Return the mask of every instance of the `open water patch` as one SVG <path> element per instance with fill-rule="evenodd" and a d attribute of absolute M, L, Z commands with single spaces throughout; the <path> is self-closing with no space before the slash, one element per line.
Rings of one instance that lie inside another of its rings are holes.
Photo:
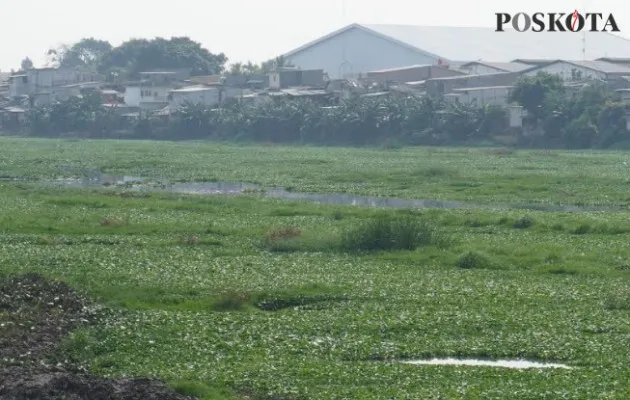
<path fill-rule="evenodd" d="M 439 359 L 435 358 L 430 360 L 413 360 L 401 361 L 405 364 L 416 365 L 441 366 L 460 366 L 483 367 L 489 367 L 515 369 L 547 369 L 551 368 L 562 369 L 572 369 L 571 367 L 563 364 L 551 363 L 542 363 L 524 360 L 499 360 L 493 361 L 489 360 L 467 359 L 453 359 L 455 358 Z"/>
<path fill-rule="evenodd" d="M 321 193 L 300 193 L 277 187 L 267 188 L 252 183 L 238 182 L 194 182 L 184 183 L 133 176 L 119 176 L 103 174 L 98 171 L 86 170 L 82 178 L 58 179 L 48 183 L 67 187 L 92 188 L 107 187 L 122 188 L 133 191 L 152 191 L 199 195 L 225 195 L 258 194 L 264 197 L 300 201 L 306 201 L 321 204 L 344 205 L 383 208 L 449 209 L 530 210 L 552 212 L 582 212 L 605 211 L 626 211 L 628 207 L 603 207 L 541 204 L 485 205 L 474 204 L 456 201 L 443 201 L 420 199 L 404 199 L 389 197 L 378 197 L 347 194 Z"/>

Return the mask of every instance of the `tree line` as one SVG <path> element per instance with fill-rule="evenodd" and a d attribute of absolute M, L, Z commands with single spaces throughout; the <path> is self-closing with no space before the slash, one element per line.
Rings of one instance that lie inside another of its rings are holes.
<path fill-rule="evenodd" d="M 226 71 L 226 64 L 228 60 L 224 53 L 212 53 L 198 42 L 192 40 L 188 37 L 173 37 L 169 39 L 162 38 L 148 39 L 131 39 L 116 47 L 107 41 L 91 38 L 85 38 L 71 45 L 64 45 L 48 50 L 46 55 L 50 66 L 70 68 L 79 68 L 101 74 L 109 81 L 120 81 L 139 78 L 139 72 L 159 70 L 185 69 L 190 70 L 193 76 L 218 74 Z M 230 66 L 230 72 L 234 74 L 245 74 L 266 73 L 277 67 L 289 66 L 281 56 L 259 64 L 251 63 L 235 63 Z M 21 70 L 27 70 L 34 67 L 31 58 L 27 57 L 21 62 Z"/>
<path fill-rule="evenodd" d="M 136 120 L 123 118 L 110 108 L 104 108 L 96 94 L 31 109 L 27 115 L 27 133 L 34 136 L 55 137 L 69 135 L 90 138 L 122 138 L 176 140 L 205 139 L 225 141 L 241 141 L 343 145 L 502 145 L 525 147 L 563 148 L 577 149 L 594 148 L 630 147 L 630 136 L 626 127 L 627 105 L 603 83 L 593 82 L 576 91 L 569 91 L 558 76 L 542 73 L 535 76 L 522 78 L 516 85 L 509 99 L 512 103 L 520 104 L 527 112 L 522 128 L 509 128 L 506 107 L 447 102 L 442 97 L 358 97 L 343 101 L 333 106 L 322 107 L 321 102 L 304 99 L 281 99 L 249 104 L 234 101 L 215 110 L 198 104 L 185 104 L 168 118 L 141 114 Z"/>

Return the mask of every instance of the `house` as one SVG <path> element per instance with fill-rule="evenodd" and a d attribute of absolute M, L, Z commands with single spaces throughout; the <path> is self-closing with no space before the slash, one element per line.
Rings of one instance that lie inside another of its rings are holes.
<path fill-rule="evenodd" d="M 583 81 L 591 79 L 602 80 L 607 80 L 625 76 L 630 76 L 630 67 L 624 66 L 603 61 L 579 61 L 557 60 L 546 65 L 530 68 L 522 73 L 527 76 L 533 76 L 540 72 L 546 72 L 552 74 L 560 75 L 564 81 L 569 82 Z"/>
<path fill-rule="evenodd" d="M 429 79 L 424 83 L 427 94 L 434 96 L 437 95 L 444 95 L 452 93 L 457 89 L 474 88 L 484 88 L 502 86 L 513 86 L 518 80 L 521 75 L 521 72 L 505 72 L 501 73 L 472 75 L 466 75 L 453 77 L 437 78 Z"/>
<path fill-rule="evenodd" d="M 475 103 L 479 105 L 487 104 L 488 105 L 496 105 L 503 106 L 508 104 L 508 100 L 513 86 L 493 86 L 491 87 L 473 87 L 457 89 L 453 89 L 453 93 L 457 95 L 457 101 L 464 103 Z"/>
<path fill-rule="evenodd" d="M 459 65 L 459 70 L 464 71 L 468 74 L 473 75 L 489 74 L 507 72 L 519 72 L 531 68 L 533 65 L 519 62 L 499 62 L 477 61 L 470 62 Z"/>
<path fill-rule="evenodd" d="M 99 91 L 99 92 L 101 99 L 104 104 L 116 104 L 121 102 L 124 101 L 124 94 L 116 90 L 110 89 L 103 89 Z"/>
<path fill-rule="evenodd" d="M 450 69 L 446 66 L 434 65 L 415 65 L 404 67 L 380 70 L 367 72 L 367 79 L 378 83 L 393 82 L 401 83 L 422 81 L 427 79 L 444 77 L 459 76 L 463 75 L 464 73 Z"/>
<path fill-rule="evenodd" d="M 23 125 L 26 121 L 26 110 L 21 107 L 7 107 L 0 110 L 0 128 L 7 129 L 17 129 Z"/>
<path fill-rule="evenodd" d="M 509 61 L 513 63 L 526 64 L 533 67 L 534 66 L 539 66 L 546 65 L 555 61 L 557 60 L 555 58 L 549 59 L 522 59 L 518 58 L 520 59 L 516 59 Z"/>
<path fill-rule="evenodd" d="M 71 68 L 33 68 L 21 73 L 9 76 L 9 97 L 30 96 L 40 94 L 51 93 L 60 87 L 80 83 L 102 81 L 101 76 L 92 72 Z"/>
<path fill-rule="evenodd" d="M 603 58 L 598 58 L 594 61 L 601 61 L 610 63 L 630 68 L 630 58 L 621 58 L 601 57 Z"/>
<path fill-rule="evenodd" d="M 198 104 L 213 107 L 221 103 L 221 91 L 219 87 L 196 86 L 191 86 L 179 89 L 171 90 L 169 93 L 169 106 L 174 107 L 182 106 L 186 103 Z"/>
<path fill-rule="evenodd" d="M 136 82 L 130 82 L 125 85 L 124 103 L 129 106 L 134 107 L 138 107 L 143 110 L 152 110 L 161 109 L 167 106 L 169 102 L 169 92 L 181 85 L 176 71 L 150 71 L 140 73 L 141 80 Z"/>
<path fill-rule="evenodd" d="M 8 95 L 9 89 L 9 78 L 11 74 L 9 73 L 0 72 L 0 94 L 4 94 Z"/>
<path fill-rule="evenodd" d="M 520 32 L 507 30 L 499 33 L 493 28 L 380 25 L 352 24 L 302 46 L 283 55 L 286 61 L 302 69 L 323 69 L 332 80 L 371 71 L 415 65 L 430 65 L 464 63 L 474 60 L 491 60 L 497 62 L 509 62 L 516 59 L 593 59 L 599 57 L 623 57 L 630 53 L 630 40 L 605 32 L 584 32 L 580 35 L 570 32 Z M 588 45 L 583 53 L 583 37 Z"/>
<path fill-rule="evenodd" d="M 309 70 L 305 69 L 287 68 L 279 68 L 279 69 L 269 74 L 269 87 L 273 89 L 283 89 L 293 87 L 307 86 L 314 87 L 324 87 L 324 71 L 321 69 L 313 69 Z"/>
<path fill-rule="evenodd" d="M 332 93 L 324 89 L 315 89 L 307 87 L 294 87 L 283 89 L 271 91 L 266 92 L 266 96 L 273 100 L 307 98 L 313 101 L 326 105 L 328 104 L 333 96 Z"/>
<path fill-rule="evenodd" d="M 91 91 L 97 90 L 103 83 L 101 82 L 81 82 L 83 83 L 78 83 L 66 85 L 54 86 L 47 89 L 30 95 L 32 106 L 40 106 L 57 102 L 66 101 L 71 98 L 81 96 Z"/>

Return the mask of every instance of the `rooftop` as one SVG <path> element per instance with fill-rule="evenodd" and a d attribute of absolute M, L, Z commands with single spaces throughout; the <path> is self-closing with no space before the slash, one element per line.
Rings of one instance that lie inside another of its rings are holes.
<path fill-rule="evenodd" d="M 138 74 L 143 75 L 175 75 L 178 73 L 171 71 L 147 71 L 145 72 L 141 72 Z"/>
<path fill-rule="evenodd" d="M 457 93 L 461 92 L 476 91 L 482 90 L 497 89 L 509 89 L 514 87 L 512 86 L 488 86 L 484 87 L 469 87 L 463 88 L 453 89 L 453 92 L 457 92 Z"/>
<path fill-rule="evenodd" d="M 605 32 L 586 32 L 582 35 L 576 35 L 572 32 L 519 32 L 512 30 L 496 33 L 494 28 L 391 25 L 361 25 L 364 27 L 417 48 L 440 56 L 453 61 L 482 60 L 508 61 L 520 58 L 541 59 L 593 59 L 601 57 L 623 57 L 630 53 L 630 40 Z M 583 37 L 586 44 L 586 51 L 583 58 Z"/>
<path fill-rule="evenodd" d="M 562 62 L 571 64 L 577 66 L 608 74 L 623 74 L 630 75 L 630 67 L 624 66 L 603 61 L 599 61 L 567 60 L 557 60 L 548 65 L 559 63 Z"/>
<path fill-rule="evenodd" d="M 371 73 L 376 73 L 391 72 L 402 71 L 411 69 L 422 68 L 429 68 L 433 65 L 425 64 L 416 64 L 418 65 L 413 65 L 402 67 L 391 68 L 372 71 L 368 72 Z"/>
<path fill-rule="evenodd" d="M 92 82 L 83 82 L 65 85 L 64 85 L 60 87 L 71 89 L 69 88 L 74 88 L 79 87 L 79 88 L 91 86 L 98 86 L 102 84 L 102 82 L 94 81 L 90 81 Z"/>
<path fill-rule="evenodd" d="M 518 62 L 499 62 L 477 61 L 472 61 L 474 62 L 469 62 L 461 65 L 460 68 L 465 68 L 470 66 L 474 64 L 478 64 L 482 65 L 501 70 L 507 72 L 517 72 L 533 67 L 530 65 Z"/>
<path fill-rule="evenodd" d="M 630 58 L 626 58 L 620 57 L 622 58 L 614 57 L 604 57 L 594 60 L 596 61 L 600 61 L 613 62 L 630 63 Z"/>
<path fill-rule="evenodd" d="M 499 73 L 486 74 L 466 75 L 446 77 L 433 78 L 427 79 L 430 81 L 434 81 L 467 80 L 476 78 L 489 79 L 493 77 L 506 76 L 515 74 L 508 72 L 501 72 Z"/>
<path fill-rule="evenodd" d="M 199 92 L 212 91 L 217 89 L 209 87 L 203 86 L 189 86 L 191 87 L 186 87 L 178 89 L 171 90 L 170 92 L 173 93 L 188 93 Z"/>
<path fill-rule="evenodd" d="M 370 24 L 352 24 L 285 54 L 286 57 L 302 51 L 318 43 L 351 30 L 358 29 L 371 33 L 416 51 L 451 62 L 464 62 L 474 60 L 492 60 L 498 62 L 507 62 L 518 59 L 594 59 L 602 57 L 626 57 L 630 52 L 630 40 L 607 32 L 585 32 L 581 35 L 577 35 L 573 32 L 519 32 L 512 30 L 497 33 L 493 27 L 456 27 Z M 583 54 L 583 37 L 586 45 Z"/>

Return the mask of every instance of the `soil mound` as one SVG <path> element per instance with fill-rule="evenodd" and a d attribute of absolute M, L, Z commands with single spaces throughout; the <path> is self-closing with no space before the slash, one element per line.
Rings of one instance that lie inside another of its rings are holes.
<path fill-rule="evenodd" d="M 94 376 L 86 373 L 76 366 L 55 364 L 53 360 L 59 343 L 73 330 L 98 321 L 99 311 L 88 299 L 75 291 L 65 283 L 48 279 L 38 274 L 31 274 L 1 278 L 0 283 L 0 399 L 5 400 L 31 399 L 72 400 L 86 399 L 95 400 L 130 400 L 151 399 L 182 400 L 191 398 L 173 392 L 161 382 L 147 379 L 124 379 L 116 380 Z"/>

